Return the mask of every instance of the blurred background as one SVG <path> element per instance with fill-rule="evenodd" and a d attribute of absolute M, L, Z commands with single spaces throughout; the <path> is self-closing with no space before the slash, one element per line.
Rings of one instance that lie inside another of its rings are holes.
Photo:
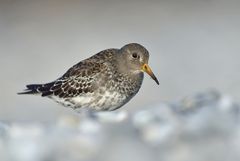
<path fill-rule="evenodd" d="M 239 84 L 240 54 L 240 0 L 117 0 L 4 0 L 0 0 L 0 70 L 1 74 L 0 93 L 0 161 L 7 161 L 96 161 L 147 161 L 204 161 L 208 160 L 215 161 L 239 161 L 240 137 L 240 88 Z M 109 48 L 120 48 L 124 45 L 133 42 L 140 43 L 150 51 L 150 59 L 149 64 L 160 81 L 160 87 L 146 75 L 141 91 L 130 102 L 111 116 L 103 117 L 96 119 L 80 116 L 70 109 L 62 107 L 49 99 L 32 96 L 20 96 L 16 94 L 24 89 L 26 84 L 37 83 L 45 83 L 56 79 L 66 72 L 68 68 L 102 50 Z"/>
<path fill-rule="evenodd" d="M 238 71 L 240 67 L 240 48 L 239 44 L 240 40 L 240 0 L 151 0 L 146 1 L 140 0 L 117 1 L 105 0 L 40 0 L 0 0 L 0 68 L 1 72 L 0 95 L 0 120 L 31 120 L 50 121 L 65 113 L 74 114 L 71 110 L 62 108 L 53 101 L 43 98 L 31 96 L 19 96 L 15 93 L 23 90 L 26 84 L 33 83 L 43 83 L 54 80 L 63 74 L 68 68 L 82 60 L 106 48 L 120 48 L 127 43 L 136 42 L 145 46 L 150 51 L 150 65 L 160 81 L 159 87 L 147 75 L 139 94 L 123 108 L 127 110 L 132 110 L 145 105 L 155 104 L 161 101 L 175 100 L 187 95 L 210 88 L 215 88 L 222 92 L 230 94 L 236 99 L 240 100 L 240 76 Z"/>

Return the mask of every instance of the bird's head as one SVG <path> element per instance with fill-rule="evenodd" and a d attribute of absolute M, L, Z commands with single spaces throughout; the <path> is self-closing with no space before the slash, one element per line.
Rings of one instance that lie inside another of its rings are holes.
<path fill-rule="evenodd" d="M 133 73 L 136 73 L 145 72 L 150 75 L 153 80 L 159 85 L 159 81 L 158 80 L 152 71 L 148 64 L 149 56 L 149 52 L 141 45 L 136 43 L 132 43 L 124 46 L 120 49 L 120 54 L 119 54 L 122 58 L 120 63 L 123 69 L 130 71 Z"/>

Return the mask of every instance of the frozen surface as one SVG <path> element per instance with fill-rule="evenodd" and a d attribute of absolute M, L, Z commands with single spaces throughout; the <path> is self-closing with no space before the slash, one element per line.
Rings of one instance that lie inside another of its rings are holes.
<path fill-rule="evenodd" d="M 0 160 L 3 161 L 124 161 L 154 161 L 158 160 L 165 161 L 224 161 L 228 160 L 235 161 L 240 161 L 240 155 L 239 151 L 240 147 L 240 109 L 239 105 L 226 95 L 222 95 L 214 89 L 203 93 L 199 93 L 171 103 L 160 103 L 154 106 L 146 107 L 128 114 L 122 110 L 108 114 L 103 114 L 93 117 L 86 115 L 77 117 L 71 116 L 65 116 L 50 124 L 23 122 L 0 122 Z"/>

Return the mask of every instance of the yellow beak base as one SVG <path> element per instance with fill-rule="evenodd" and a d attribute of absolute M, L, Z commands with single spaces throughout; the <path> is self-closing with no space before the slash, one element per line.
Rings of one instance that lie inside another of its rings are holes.
<path fill-rule="evenodd" d="M 153 80 L 159 85 L 159 81 L 158 80 L 152 71 L 148 64 L 144 64 L 142 67 L 142 70 L 148 74 L 149 75 L 150 75 Z"/>

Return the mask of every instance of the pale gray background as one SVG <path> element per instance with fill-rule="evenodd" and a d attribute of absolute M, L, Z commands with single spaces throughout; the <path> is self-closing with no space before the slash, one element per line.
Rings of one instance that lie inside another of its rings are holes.
<path fill-rule="evenodd" d="M 139 93 L 131 102 L 124 106 L 124 110 L 131 110 L 157 103 L 161 101 L 170 101 L 179 99 L 187 95 L 210 88 L 215 88 L 224 93 L 232 95 L 236 100 L 240 100 L 240 78 L 239 71 L 240 65 L 239 61 L 240 57 L 240 0 L 164 0 L 154 1 L 132 0 L 128 1 L 92 0 L 79 1 L 69 0 L 5 0 L 0 0 L 0 70 L 1 74 L 0 93 L 0 120 L 19 120 L 48 121 L 65 114 L 76 114 L 72 111 L 62 107 L 50 100 L 32 96 L 19 96 L 15 94 L 22 90 L 27 83 L 42 83 L 51 81 L 62 75 L 67 69 L 79 61 L 92 55 L 103 49 L 115 47 L 119 48 L 128 42 L 137 42 L 142 44 L 151 52 L 150 65 L 160 81 L 160 87 L 147 76 Z"/>

